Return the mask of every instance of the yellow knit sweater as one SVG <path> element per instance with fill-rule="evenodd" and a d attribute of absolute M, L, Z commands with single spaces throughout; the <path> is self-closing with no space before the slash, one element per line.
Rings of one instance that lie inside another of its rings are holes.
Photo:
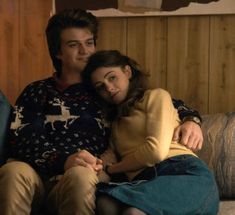
<path fill-rule="evenodd" d="M 178 155 L 187 154 L 196 155 L 190 150 L 184 146 L 172 140 L 174 130 L 180 123 L 177 111 L 172 104 L 172 100 L 168 92 L 162 89 L 155 89 L 153 90 L 147 90 L 144 95 L 143 99 L 135 104 L 128 117 L 122 117 L 113 123 L 112 128 L 112 140 L 119 155 L 123 158 L 126 156 L 133 158 L 133 162 L 139 162 L 143 166 L 147 167 L 152 166 L 170 157 Z M 141 170 L 129 172 L 126 173 L 130 180 L 134 178 L 142 169 Z"/>

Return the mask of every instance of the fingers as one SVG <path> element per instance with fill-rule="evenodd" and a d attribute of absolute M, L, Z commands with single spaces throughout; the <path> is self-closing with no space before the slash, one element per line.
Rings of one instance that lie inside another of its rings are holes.
<path fill-rule="evenodd" d="M 101 164 L 97 164 L 94 168 L 95 171 L 98 172 L 102 170 L 103 169 L 103 165 Z"/>
<path fill-rule="evenodd" d="M 180 143 L 184 145 L 187 145 L 192 144 L 193 138 L 195 137 L 190 136 L 191 133 L 186 130 L 182 129 L 181 132 L 181 136 Z"/>
<path fill-rule="evenodd" d="M 87 161 L 86 163 L 82 158 L 76 157 L 75 159 L 74 166 L 78 166 L 79 165 L 80 166 L 87 167 L 88 163 L 87 165 Z"/>
<path fill-rule="evenodd" d="M 78 152 L 73 154 L 68 157 L 65 163 L 64 168 L 65 171 L 72 167 L 81 166 L 92 169 L 93 170 L 97 172 L 98 172 L 103 169 L 103 162 L 101 159 L 97 158 L 87 151 L 85 150 L 81 150 Z"/>
<path fill-rule="evenodd" d="M 98 164 L 102 164 L 103 162 L 101 159 L 97 158 L 96 162 L 97 166 Z"/>
<path fill-rule="evenodd" d="M 193 122 L 189 121 L 181 125 L 176 128 L 175 131 L 176 134 L 174 134 L 173 138 L 177 139 L 177 136 L 181 137 L 180 141 L 179 141 L 180 143 L 193 151 L 197 151 L 201 149 L 202 148 L 203 140 L 202 130 L 201 130 L 200 126 Z M 175 141 L 177 141 L 176 139 Z"/>
<path fill-rule="evenodd" d="M 183 137 L 181 143 L 187 147 L 188 148 L 194 151 L 198 148 L 198 145 L 199 141 L 198 137 L 192 134 L 188 137 L 184 138 Z"/>
<path fill-rule="evenodd" d="M 180 127 L 178 126 L 179 127 L 175 128 L 173 135 L 173 136 L 172 140 L 175 141 L 179 141 L 180 139 Z"/>

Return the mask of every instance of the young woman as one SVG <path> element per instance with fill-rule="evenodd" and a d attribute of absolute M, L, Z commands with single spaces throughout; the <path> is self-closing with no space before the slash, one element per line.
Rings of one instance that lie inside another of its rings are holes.
<path fill-rule="evenodd" d="M 172 141 L 173 131 L 180 123 L 177 111 L 173 106 L 171 98 L 168 92 L 162 89 L 148 89 L 146 86 L 146 77 L 140 69 L 135 61 L 115 50 L 108 51 L 98 51 L 90 57 L 87 65 L 83 73 L 83 81 L 94 90 L 101 99 L 104 104 L 108 119 L 112 121 L 112 142 L 115 150 L 120 158 L 120 161 L 114 164 L 105 166 L 105 169 L 108 174 L 125 173 L 128 179 L 126 183 L 113 184 L 115 183 L 102 184 L 98 192 L 104 198 L 110 198 L 110 200 L 123 203 L 128 206 L 141 210 L 135 214 L 163 215 L 161 214 L 176 215 L 186 215 L 205 214 L 212 215 L 217 214 L 218 209 L 219 199 L 217 188 L 213 175 L 205 164 L 192 151 L 176 141 Z"/>

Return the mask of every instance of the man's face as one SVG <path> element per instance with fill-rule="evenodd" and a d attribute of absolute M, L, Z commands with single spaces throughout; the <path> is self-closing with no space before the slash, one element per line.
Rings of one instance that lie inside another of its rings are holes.
<path fill-rule="evenodd" d="M 89 56 L 95 52 L 95 47 L 93 35 L 87 28 L 77 28 L 74 27 L 63 30 L 61 34 L 61 48 L 60 52 L 57 56 L 62 62 L 62 72 L 82 72 L 87 63 Z"/>

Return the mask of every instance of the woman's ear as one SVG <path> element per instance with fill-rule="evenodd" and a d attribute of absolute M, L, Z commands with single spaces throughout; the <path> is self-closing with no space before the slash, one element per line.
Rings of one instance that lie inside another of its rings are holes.
<path fill-rule="evenodd" d="M 132 77 L 132 70 L 130 66 L 128 65 L 127 64 L 124 68 L 124 72 L 128 78 L 129 79 L 133 78 Z"/>

